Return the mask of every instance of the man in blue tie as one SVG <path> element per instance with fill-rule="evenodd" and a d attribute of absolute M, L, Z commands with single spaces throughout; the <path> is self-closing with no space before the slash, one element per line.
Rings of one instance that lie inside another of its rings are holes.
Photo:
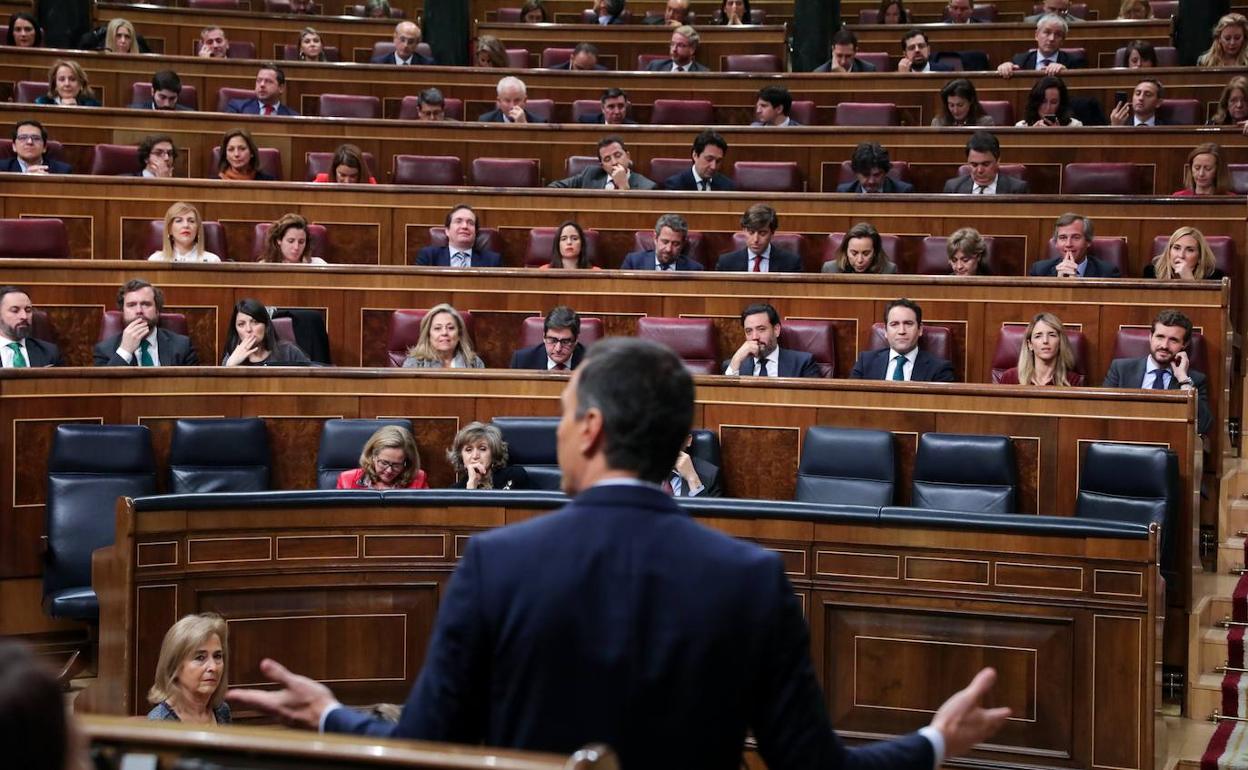
<path fill-rule="evenodd" d="M 416 264 L 420 266 L 435 266 L 461 268 L 484 267 L 501 267 L 501 258 L 499 254 L 476 247 L 479 225 L 477 214 L 473 208 L 465 203 L 452 208 L 445 221 L 445 229 L 448 242 L 446 246 L 427 246 L 419 252 Z"/>
<path fill-rule="evenodd" d="M 0 368 L 26 368 L 56 366 L 63 364 L 57 345 L 36 339 L 32 335 L 34 312 L 33 304 L 27 292 L 17 286 L 0 286 Z"/>
<path fill-rule="evenodd" d="M 1191 320 L 1179 310 L 1167 309 L 1161 311 L 1154 319 L 1149 345 L 1150 355 L 1143 358 L 1120 358 L 1112 361 L 1102 386 L 1109 387 L 1196 391 L 1198 408 L 1197 423 L 1198 434 L 1206 435 L 1212 425 L 1213 419 L 1208 400 L 1208 387 L 1206 376 L 1192 368 L 1188 349 L 1190 345 L 1193 328 Z"/>
<path fill-rule="evenodd" d="M 887 348 L 860 353 L 850 374 L 851 379 L 870 379 L 900 381 L 955 382 L 953 368 L 949 361 L 930 354 L 918 348 L 919 342 L 923 334 L 922 311 L 918 304 L 906 298 L 891 301 L 886 307 L 884 317 Z"/>
<path fill-rule="evenodd" d="M 1083 59 L 1061 50 L 1069 30 L 1068 22 L 1057 14 L 1045 14 L 1036 23 L 1035 39 L 1038 46 L 1034 49 L 1015 55 L 1011 61 L 1002 63 L 997 70 L 1002 77 L 1009 78 L 1017 71 L 1038 71 L 1046 75 L 1059 76 L 1061 72 L 1068 68 L 1082 68 L 1087 65 Z"/>
<path fill-rule="evenodd" d="M 117 304 L 122 314 L 122 331 L 98 343 L 93 350 L 94 366 L 138 366 L 142 367 L 199 365 L 197 354 L 189 337 L 159 326 L 159 318 L 164 305 L 164 296 L 161 290 L 145 280 L 137 278 L 127 282 L 118 292 Z"/>

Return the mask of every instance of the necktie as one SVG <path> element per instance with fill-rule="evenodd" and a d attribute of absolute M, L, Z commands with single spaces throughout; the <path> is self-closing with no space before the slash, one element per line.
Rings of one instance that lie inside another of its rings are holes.
<path fill-rule="evenodd" d="M 1053 63 L 1051 58 L 1045 58 L 1040 61 L 1041 68 L 1046 68 Z"/>
<path fill-rule="evenodd" d="M 452 257 L 452 267 L 458 267 L 460 268 L 468 266 L 468 254 L 463 252 L 455 252 Z"/>
<path fill-rule="evenodd" d="M 672 269 L 672 263 L 659 263 L 659 269 L 663 271 L 667 271 Z"/>
<path fill-rule="evenodd" d="M 976 184 L 974 189 L 975 194 L 981 194 L 979 195 L 985 194 L 986 186 Z"/>
<path fill-rule="evenodd" d="M 758 360 L 758 371 L 757 376 L 764 377 L 769 376 L 767 369 L 768 359 L 762 358 Z"/>
<path fill-rule="evenodd" d="M 753 259 L 752 272 L 761 272 L 762 255 L 755 255 Z"/>
<path fill-rule="evenodd" d="M 149 350 L 150 348 L 150 343 L 146 338 L 140 342 L 139 366 L 150 367 L 155 366 Z"/>
<path fill-rule="evenodd" d="M 1165 370 L 1160 368 L 1153 370 L 1154 378 L 1152 386 L 1152 389 L 1166 390 L 1165 377 Z"/>
<path fill-rule="evenodd" d="M 709 185 L 708 181 L 703 179 L 698 179 L 698 191 L 707 191 Z"/>
<path fill-rule="evenodd" d="M 678 72 L 683 72 L 685 71 L 685 67 L 681 65 L 678 65 L 674 66 L 673 71 Z"/>
<path fill-rule="evenodd" d="M 28 364 L 21 347 L 20 343 L 12 342 L 7 345 L 13 352 L 12 368 L 27 368 Z"/>
<path fill-rule="evenodd" d="M 904 370 L 906 359 L 904 355 L 896 355 L 893 360 L 895 365 L 891 380 L 895 381 L 905 381 Z"/>
<path fill-rule="evenodd" d="M 559 371 L 563 371 L 567 369 L 566 364 L 562 363 L 556 363 L 552 369 Z"/>
<path fill-rule="evenodd" d="M 272 116 L 274 109 L 272 105 L 264 104 L 263 107 L 263 114 L 266 116 Z"/>

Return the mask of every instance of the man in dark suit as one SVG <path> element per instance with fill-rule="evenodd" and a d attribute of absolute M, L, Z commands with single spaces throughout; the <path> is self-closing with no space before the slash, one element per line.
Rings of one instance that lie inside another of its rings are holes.
<path fill-rule="evenodd" d="M 1068 21 L 1057 15 L 1049 14 L 1040 17 L 1036 22 L 1035 37 L 1037 48 L 1015 55 L 1011 61 L 1002 63 L 997 69 L 1004 78 L 1010 78 L 1016 71 L 1040 71 L 1044 74 L 1057 76 L 1066 69 L 1074 69 L 1086 67 L 1086 63 L 1083 59 L 1061 50 L 1069 31 Z"/>
<path fill-rule="evenodd" d="M 850 378 L 898 381 L 955 382 L 953 368 L 949 361 L 932 355 L 917 348 L 923 331 L 921 306 L 908 299 L 903 298 L 890 302 L 886 307 L 884 316 L 885 334 L 888 346 L 882 349 L 860 353 L 850 373 Z"/>
<path fill-rule="evenodd" d="M 625 23 L 622 17 L 626 4 L 626 0 L 594 0 L 593 5 L 593 9 L 597 18 L 596 23 L 600 25 L 612 25 Z"/>
<path fill-rule="evenodd" d="M 745 211 L 741 219 L 741 225 L 745 233 L 747 244 L 746 248 L 719 255 L 715 268 L 718 271 L 785 272 L 802 272 L 801 256 L 775 245 L 771 242 L 779 226 L 778 215 L 773 207 L 765 204 L 754 204 Z"/>
<path fill-rule="evenodd" d="M 642 22 L 648 25 L 662 25 L 675 27 L 688 23 L 689 5 L 689 0 L 667 0 L 663 16 L 653 16 L 647 15 Z"/>
<path fill-rule="evenodd" d="M 1117 103 L 1111 112 L 1110 121 L 1112 125 L 1137 127 L 1165 125 L 1165 121 L 1159 120 L 1158 111 L 1164 101 L 1164 88 L 1157 78 L 1143 78 L 1135 86 L 1130 100 Z"/>
<path fill-rule="evenodd" d="M 33 330 L 34 306 L 26 291 L 18 287 L 9 285 L 0 287 L 0 368 L 33 368 L 63 365 L 59 350 L 55 344 L 37 339 L 31 336 Z"/>
<path fill-rule="evenodd" d="M 678 174 L 673 175 L 664 181 L 663 188 L 669 190 L 696 191 L 735 191 L 735 184 L 719 171 L 728 150 L 728 145 L 725 139 L 716 132 L 709 128 L 702 131 L 694 140 L 691 153 L 692 163 L 691 168 Z"/>
<path fill-rule="evenodd" d="M 227 111 L 231 113 L 271 116 L 297 116 L 299 113 L 282 103 L 286 80 L 283 70 L 274 63 L 266 61 L 258 70 L 255 83 L 255 98 L 234 100 L 228 104 Z"/>
<path fill-rule="evenodd" d="M 945 16 L 942 22 L 952 24 L 958 24 L 981 23 L 980 19 L 974 17 L 974 0 L 948 0 Z"/>
<path fill-rule="evenodd" d="M 41 122 L 31 119 L 17 121 L 11 134 L 14 155 L 0 163 L 0 171 L 27 174 L 73 174 L 72 167 L 67 163 L 46 157 L 47 132 Z"/>
<path fill-rule="evenodd" d="M 832 36 L 830 59 L 816 68 L 814 72 L 875 72 L 877 69 L 875 65 L 857 58 L 858 40 L 855 34 L 847 27 L 843 27 Z"/>
<path fill-rule="evenodd" d="M 540 124 L 546 121 L 524 108 L 527 101 L 527 85 L 515 76 L 507 76 L 500 79 L 496 87 L 496 108 L 483 114 L 477 119 L 481 122 L 493 122 L 513 124 Z"/>
<path fill-rule="evenodd" d="M 422 41 L 422 33 L 420 27 L 410 21 L 401 21 L 396 25 L 393 38 L 394 46 L 394 52 L 378 54 L 370 59 L 370 63 L 406 66 L 415 65 L 433 65 L 437 63 L 431 58 L 424 56 L 417 52 L 417 48 Z"/>
<path fill-rule="evenodd" d="M 669 58 L 654 60 L 648 63 L 645 71 L 656 72 L 708 72 L 708 67 L 696 61 L 695 57 L 700 41 L 700 35 L 694 27 L 687 25 L 681 25 L 673 30 L 669 50 Z"/>
<path fill-rule="evenodd" d="M 459 204 L 448 213 L 445 222 L 448 246 L 429 246 L 421 249 L 418 255 L 416 265 L 421 266 L 433 266 L 463 268 L 488 267 L 501 267 L 501 258 L 499 254 L 475 248 L 479 229 L 478 218 L 474 209 L 466 204 Z"/>
<path fill-rule="evenodd" d="M 943 193 L 977 194 L 985 195 L 1024 194 L 1029 192 L 1029 186 L 1025 181 L 999 173 L 1000 143 L 995 135 L 986 131 L 976 131 L 966 143 L 967 164 L 970 168 L 970 175 L 960 175 L 945 182 Z"/>
<path fill-rule="evenodd" d="M 144 279 L 131 279 L 119 290 L 117 304 L 122 313 L 122 332 L 96 344 L 93 352 L 94 366 L 192 366 L 198 364 L 198 358 L 190 338 L 158 326 L 160 314 L 164 305 L 163 292 Z"/>
<path fill-rule="evenodd" d="M 821 370 L 809 352 L 781 348 L 779 344 L 782 333 L 781 319 L 775 308 L 766 302 L 747 306 L 740 316 L 746 339 L 724 366 L 724 373 L 730 376 L 757 377 L 822 377 Z"/>
<path fill-rule="evenodd" d="M 602 138 L 598 143 L 597 152 L 600 162 L 600 166 L 592 166 L 577 174 L 551 183 L 547 186 L 553 188 L 574 189 L 650 190 L 658 187 L 655 182 L 633 170 L 631 158 L 621 138 L 613 135 Z"/>
<path fill-rule="evenodd" d="M 842 193 L 874 194 L 879 193 L 910 193 L 914 191 L 913 185 L 887 175 L 892 166 L 888 151 L 877 142 L 865 141 L 857 145 L 850 159 L 851 169 L 856 175 L 855 181 L 838 185 L 836 191 Z"/>
<path fill-rule="evenodd" d="M 688 224 L 684 218 L 675 214 L 664 214 L 657 220 L 654 232 L 654 249 L 628 253 L 620 269 L 672 271 L 700 271 L 704 268 L 700 263 L 687 256 L 688 240 Z"/>
<path fill-rule="evenodd" d="M 599 63 L 599 52 L 596 46 L 587 42 L 580 42 L 575 47 L 572 54 L 568 60 L 552 66 L 548 69 L 570 71 L 606 71 L 607 67 Z"/>
<path fill-rule="evenodd" d="M 1121 277 L 1119 268 L 1109 262 L 1090 255 L 1089 251 L 1093 240 L 1093 224 L 1091 219 L 1074 213 L 1064 213 L 1055 223 L 1053 240 L 1060 256 L 1035 262 L 1029 270 L 1029 275 L 1041 277 L 1047 276 L 1072 277 L 1110 278 Z"/>
<path fill-rule="evenodd" d="M 543 341 L 532 347 L 514 352 L 508 367 L 514 369 L 529 369 L 543 371 L 561 371 L 574 370 L 581 362 L 586 350 L 578 341 L 581 324 L 579 315 L 568 306 L 555 306 L 546 316 L 543 325 Z"/>
<path fill-rule="evenodd" d="M 151 81 L 152 97 L 151 101 L 132 103 L 129 107 L 133 109 L 175 111 L 193 111 L 191 108 L 178 102 L 182 87 L 179 75 L 172 70 L 161 70 L 154 74 Z"/>
<path fill-rule="evenodd" d="M 397 723 L 387 723 L 341 706 L 327 687 L 265 658 L 259 669 L 280 688 L 232 690 L 228 698 L 238 708 L 253 708 L 307 729 L 572 753 L 590 741 L 611 746 L 624 768 L 733 770 L 741 766 L 746 732 L 753 733 L 761 760 L 772 770 L 800 768 L 930 770 L 990 737 L 1009 718 L 1009 708 L 983 709 L 979 704 L 996 678 L 987 668 L 937 710 L 929 726 L 889 742 L 846 748 L 832 728 L 810 655 L 809 631 L 779 555 L 697 524 L 662 488 L 694 420 L 694 385 L 680 358 L 657 342 L 614 336 L 596 344 L 563 391 L 557 443 L 563 490 L 575 498 L 563 509 L 518 524 L 473 535 L 441 600 L 423 668 Z"/>
<path fill-rule="evenodd" d="M 673 497 L 693 497 L 714 498 L 723 496 L 722 482 L 719 468 L 711 462 L 692 455 L 688 451 L 692 443 L 693 437 L 691 433 L 686 439 L 665 484 L 664 491 L 670 490 Z"/>
<path fill-rule="evenodd" d="M 1071 13 L 1072 0 L 1044 0 L 1040 5 L 1040 12 L 1026 16 L 1023 23 L 1036 23 L 1046 15 L 1054 15 L 1069 23 L 1080 23 L 1084 21 Z"/>
<path fill-rule="evenodd" d="M 1212 426 L 1213 418 L 1209 405 L 1207 380 L 1203 374 L 1190 368 L 1189 348 L 1193 329 L 1190 319 L 1180 311 L 1168 309 L 1161 311 L 1153 321 L 1150 343 L 1150 355 L 1143 358 L 1120 358 L 1112 361 L 1102 386 L 1106 387 L 1196 391 L 1198 408 L 1197 427 L 1199 435 L 1206 435 Z"/>
<path fill-rule="evenodd" d="M 578 118 L 578 123 L 608 125 L 636 125 L 638 122 L 627 116 L 631 106 L 626 92 L 618 88 L 612 87 L 605 90 L 600 99 L 601 113 L 594 115 L 583 115 Z"/>
<path fill-rule="evenodd" d="M 928 72 L 948 72 L 953 70 L 951 66 L 932 60 L 930 46 L 925 32 L 917 28 L 912 28 L 902 37 L 903 53 L 898 62 L 897 71 L 921 73 Z"/>
<path fill-rule="evenodd" d="M 755 111 L 755 119 L 751 127 L 794 127 L 802 125 L 790 116 L 793 100 L 791 95 L 786 87 L 778 85 L 769 85 L 759 90 L 756 100 Z"/>

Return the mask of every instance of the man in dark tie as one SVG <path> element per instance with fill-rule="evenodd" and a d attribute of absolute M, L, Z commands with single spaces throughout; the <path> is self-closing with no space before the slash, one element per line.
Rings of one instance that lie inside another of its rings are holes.
<path fill-rule="evenodd" d="M 1054 226 L 1053 241 L 1059 256 L 1035 262 L 1027 273 L 1031 276 L 1044 277 L 1065 277 L 1113 278 L 1122 277 L 1119 268 L 1111 262 L 1092 256 L 1090 251 L 1094 236 L 1092 219 L 1069 211 L 1059 217 Z"/>
<path fill-rule="evenodd" d="M 850 374 L 850 379 L 868 379 L 900 381 L 955 382 L 953 368 L 949 361 L 932 355 L 918 348 L 919 341 L 923 334 L 922 311 L 918 304 L 906 298 L 891 301 L 886 307 L 884 317 L 887 347 L 877 350 L 860 353 Z"/>
<path fill-rule="evenodd" d="M 1161 311 L 1153 321 L 1150 342 L 1150 355 L 1143 358 L 1121 358 L 1112 361 L 1102 386 L 1107 387 L 1197 391 L 1197 429 L 1199 434 L 1206 435 L 1214 422 L 1208 400 L 1208 385 L 1205 375 L 1191 368 L 1189 350 L 1193 328 L 1191 320 L 1179 310 L 1167 309 Z"/>
<path fill-rule="evenodd" d="M 579 123 L 614 125 L 635 125 L 637 121 L 627 116 L 631 105 L 627 93 L 621 89 L 612 87 L 605 90 L 600 98 L 601 112 L 597 114 L 581 115 L 578 119 Z"/>
<path fill-rule="evenodd" d="M 527 86 L 522 80 L 514 76 L 504 76 L 496 85 L 496 108 L 483 114 L 477 119 L 481 122 L 492 122 L 514 124 L 538 124 L 546 121 L 524 108 L 527 101 Z"/>
<path fill-rule="evenodd" d="M 832 36 L 829 60 L 817 67 L 814 72 L 875 72 L 877 66 L 856 57 L 859 43 L 855 34 L 845 26 Z"/>
<path fill-rule="evenodd" d="M 688 240 L 688 224 L 684 218 L 675 214 L 664 214 L 658 218 L 654 231 L 654 249 L 629 253 L 626 257 L 620 269 L 671 271 L 702 271 L 704 266 L 686 255 Z"/>
<path fill-rule="evenodd" d="M 444 223 L 448 242 L 446 246 L 429 246 L 421 249 L 418 255 L 416 265 L 421 266 L 434 266 L 460 268 L 485 267 L 501 267 L 501 255 L 485 250 L 478 250 L 476 244 L 479 228 L 478 218 L 474 209 L 466 204 L 458 204 L 448 214 Z"/>
<path fill-rule="evenodd" d="M 710 461 L 691 455 L 689 451 L 693 437 L 692 432 L 686 439 L 667 480 L 662 485 L 664 490 L 676 497 L 697 497 L 710 498 L 723 496 L 723 491 L 719 468 Z"/>
<path fill-rule="evenodd" d="M 953 193 L 987 195 L 1024 194 L 1029 192 L 1029 186 L 1025 181 L 999 172 L 1001 150 L 999 141 L 995 135 L 987 131 L 976 131 L 966 143 L 967 163 L 971 172 L 967 175 L 960 175 L 945 182 L 943 193 Z"/>
<path fill-rule="evenodd" d="M 778 216 L 774 208 L 765 204 L 754 204 L 745 211 L 741 219 L 741 225 L 746 237 L 746 248 L 733 251 L 720 255 L 714 268 L 718 271 L 781 272 L 802 272 L 801 256 L 773 244 L 773 238 L 779 227 Z"/>
<path fill-rule="evenodd" d="M 31 337 L 34 314 L 34 305 L 25 290 L 10 285 L 0 287 L 0 368 L 28 368 L 58 366 L 63 363 L 57 345 Z"/>
<path fill-rule="evenodd" d="M 122 314 L 123 331 L 96 344 L 93 352 L 94 366 L 133 366 L 148 367 L 171 366 L 191 366 L 199 364 L 197 355 L 190 338 L 159 326 L 159 318 L 164 306 L 164 296 L 161 290 L 144 279 L 131 279 L 118 292 L 117 304 Z"/>
<path fill-rule="evenodd" d="M 420 27 L 411 21 L 401 21 L 396 25 L 393 37 L 394 49 L 392 53 L 383 53 L 373 57 L 369 62 L 374 64 L 407 65 L 434 65 L 435 61 L 418 53 L 417 48 L 422 41 L 422 33 Z"/>
<path fill-rule="evenodd" d="M 27 174 L 69 174 L 74 172 L 68 163 L 47 157 L 47 129 L 36 119 L 20 119 L 15 123 L 11 136 L 12 140 L 13 156 L 0 162 L 0 171 Z"/>
<path fill-rule="evenodd" d="M 234 113 L 267 116 L 298 116 L 297 112 L 282 103 L 284 95 L 286 79 L 283 70 L 274 63 L 266 61 L 258 70 L 255 82 L 255 98 L 234 100 L 227 105 L 227 112 Z"/>
<path fill-rule="evenodd" d="M 723 368 L 726 375 L 748 377 L 822 377 L 821 370 L 809 352 L 793 350 L 780 347 L 782 328 L 781 320 L 777 310 L 771 304 L 759 303 L 747 306 L 740 316 L 746 339 Z"/>
<path fill-rule="evenodd" d="M 695 59 L 700 40 L 700 36 L 696 29 L 689 25 L 680 25 L 673 30 L 669 48 L 670 58 L 654 60 L 648 63 L 645 70 L 653 72 L 707 72 L 708 68 Z"/>
<path fill-rule="evenodd" d="M 695 138 L 692 148 L 692 167 L 665 180 L 662 187 L 668 190 L 699 191 L 735 191 L 735 184 L 719 171 L 728 150 L 728 144 L 723 137 L 711 129 L 705 129 Z"/>
<path fill-rule="evenodd" d="M 543 325 L 543 340 L 535 346 L 514 352 L 509 367 L 513 369 L 529 369 L 543 371 L 568 371 L 577 368 L 585 354 L 585 349 L 578 341 L 581 324 L 580 316 L 568 306 L 555 306 L 546 316 Z"/>
<path fill-rule="evenodd" d="M 850 165 L 856 180 L 837 185 L 836 192 L 841 193 L 875 194 L 880 193 L 912 193 L 914 189 L 913 185 L 888 175 L 892 165 L 888 151 L 875 141 L 863 141 L 856 146 L 850 160 Z"/>
<path fill-rule="evenodd" d="M 1040 17 L 1036 24 L 1035 39 L 1038 47 L 1027 52 L 1017 54 L 1011 61 L 1002 63 L 997 70 L 1002 77 L 1009 78 L 1017 71 L 1039 71 L 1046 75 L 1059 76 L 1061 72 L 1068 68 L 1081 68 L 1086 66 L 1086 61 L 1061 50 L 1069 31 L 1068 22 L 1060 16 L 1053 14 L 1047 14 Z"/>

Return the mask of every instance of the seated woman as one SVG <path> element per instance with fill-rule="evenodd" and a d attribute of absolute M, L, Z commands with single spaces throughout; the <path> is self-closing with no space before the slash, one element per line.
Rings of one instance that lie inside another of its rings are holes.
<path fill-rule="evenodd" d="M 474 59 L 475 66 L 482 68 L 505 68 L 509 66 L 506 50 L 501 41 L 492 35 L 480 35 L 477 40 Z"/>
<path fill-rule="evenodd" d="M 1188 155 L 1184 169 L 1184 188 L 1171 194 L 1180 197 L 1215 195 L 1231 195 L 1235 194 L 1229 189 L 1230 173 L 1222 147 L 1215 143 L 1202 143 L 1194 148 Z"/>
<path fill-rule="evenodd" d="M 1130 69 L 1151 68 L 1159 66 L 1156 50 L 1152 43 L 1146 40 L 1134 40 L 1126 45 L 1126 66 Z"/>
<path fill-rule="evenodd" d="M 1152 8 L 1148 0 L 1123 0 L 1117 18 L 1120 20 L 1145 20 L 1154 18 Z"/>
<path fill-rule="evenodd" d="M 498 427 L 489 423 L 472 422 L 456 434 L 452 447 L 447 454 L 456 474 L 456 481 L 451 488 L 466 489 L 478 489 L 517 490 L 530 488 L 529 478 L 524 468 L 517 466 L 508 466 L 508 448 Z"/>
<path fill-rule="evenodd" d="M 1063 80 L 1055 76 L 1044 76 L 1037 81 L 1029 93 L 1024 113 L 1024 118 L 1016 123 L 1016 127 L 1034 126 L 1039 127 L 1056 127 L 1060 126 L 1079 127 L 1084 124 L 1072 115 L 1068 90 Z"/>
<path fill-rule="evenodd" d="M 59 59 L 52 64 L 48 72 L 48 92 L 36 97 L 35 104 L 44 105 L 81 106 L 97 107 L 101 106 L 90 87 L 86 74 L 80 65 L 75 61 Z"/>
<path fill-rule="evenodd" d="M 539 23 L 545 23 L 550 21 L 548 14 L 547 9 L 542 0 L 526 0 L 520 9 L 520 19 L 522 23 L 530 24 Z"/>
<path fill-rule="evenodd" d="M 600 268 L 592 264 L 587 253 L 587 242 L 583 230 L 578 223 L 569 220 L 560 224 L 556 230 L 556 237 L 552 245 L 552 252 L 550 260 L 547 264 L 540 265 L 540 269 L 560 268 L 569 269 L 582 269 L 599 270 Z"/>
<path fill-rule="evenodd" d="M 855 225 L 845 234 L 838 249 L 836 258 L 823 264 L 821 272 L 828 273 L 867 274 L 893 274 L 897 272 L 897 268 L 884 253 L 880 233 L 871 223 L 862 222 Z"/>
<path fill-rule="evenodd" d="M 343 471 L 338 477 L 336 489 L 428 489 L 426 472 L 420 469 L 420 457 L 414 437 L 409 430 L 401 426 L 387 425 L 378 429 L 365 444 L 360 455 L 360 467 Z"/>
<path fill-rule="evenodd" d="M 33 15 L 26 12 L 15 12 L 10 17 L 8 25 L 8 45 L 15 47 L 42 47 L 42 31 Z"/>
<path fill-rule="evenodd" d="M 140 142 L 138 150 L 140 169 L 135 175 L 147 178 L 173 178 L 178 152 L 171 136 L 161 134 L 147 136 Z"/>
<path fill-rule="evenodd" d="M 1222 91 L 1219 99 L 1218 106 L 1210 120 L 1208 125 L 1243 125 L 1248 126 L 1248 78 L 1242 75 L 1231 78 L 1227 85 Z"/>
<path fill-rule="evenodd" d="M 978 99 L 976 88 L 969 79 L 960 78 L 949 81 L 940 91 L 942 112 L 931 120 L 932 127 L 969 126 L 995 126 L 993 118 L 986 114 Z"/>
<path fill-rule="evenodd" d="M 219 147 L 218 176 L 222 180 L 243 181 L 274 181 L 274 177 L 259 168 L 259 150 L 249 132 L 241 127 L 229 131 L 225 134 Z"/>
<path fill-rule="evenodd" d="M 230 329 L 222 362 L 222 366 L 311 366 L 312 362 L 296 344 L 277 340 L 268 309 L 256 299 L 244 298 L 235 305 L 231 315 Z"/>
<path fill-rule="evenodd" d="M 417 343 L 407 351 L 407 355 L 402 368 L 484 368 L 485 364 L 475 352 L 462 317 L 450 304 L 442 303 L 430 309 L 422 320 L 419 330 Z"/>
<path fill-rule="evenodd" d="M 137 43 L 137 35 L 134 25 L 126 19 L 116 18 L 109 22 L 105 32 L 104 51 L 111 53 L 140 53 Z"/>
<path fill-rule="evenodd" d="M 736 26 L 747 25 L 751 23 L 751 16 L 749 4 L 749 0 L 721 0 L 721 6 L 717 23 L 724 26 Z"/>
<path fill-rule="evenodd" d="M 1248 67 L 1248 47 L 1245 43 L 1248 36 L 1248 17 L 1238 13 L 1230 13 L 1220 18 L 1213 30 L 1213 38 L 1209 49 L 1197 59 L 1197 67 Z"/>
<path fill-rule="evenodd" d="M 363 154 L 359 147 L 353 144 L 346 143 L 339 146 L 336 150 L 331 161 L 331 167 L 335 183 L 346 184 L 360 183 L 366 177 L 369 184 L 377 184 L 376 179 L 369 174 Z M 322 172 L 317 174 L 313 180 L 314 183 L 330 183 L 330 172 Z"/>
<path fill-rule="evenodd" d="M 1074 362 L 1074 353 L 1064 332 L 1061 320 L 1051 313 L 1039 313 L 1029 323 L 1024 334 L 1024 343 L 1020 351 L 1017 366 L 1009 368 L 1001 375 L 1000 384 L 1079 386 L 1084 382 L 1083 376 L 1073 370 Z"/>
<path fill-rule="evenodd" d="M 909 13 L 906 9 L 902 0 L 881 0 L 878 11 L 878 23 L 892 25 L 907 24 L 911 23 Z"/>
<path fill-rule="evenodd" d="M 950 269 L 950 275 L 965 277 L 991 275 L 986 262 L 987 246 L 980 233 L 975 228 L 965 227 L 957 230 L 948 237 L 946 246 Z"/>
<path fill-rule="evenodd" d="M 1216 259 L 1202 232 L 1194 227 L 1184 226 L 1175 230 L 1169 238 L 1166 248 L 1144 267 L 1143 277 L 1165 280 L 1177 279 L 1184 280 L 1221 280 L 1226 274 L 1216 267 Z"/>
<path fill-rule="evenodd" d="M 202 248 L 202 228 L 200 215 L 195 207 L 188 203 L 179 201 L 170 206 L 164 218 L 163 247 L 149 256 L 149 261 L 216 263 L 221 261 L 217 255 Z"/>
<path fill-rule="evenodd" d="M 323 62 L 328 61 L 320 33 L 312 27 L 305 27 L 300 31 L 298 39 L 298 59 L 302 61 L 312 61 Z"/>
<path fill-rule="evenodd" d="M 265 248 L 258 261 L 270 263 L 289 264 L 303 264 L 326 265 L 325 260 L 311 255 L 307 221 L 300 215 L 291 213 L 282 216 L 271 225 L 266 235 Z"/>
<path fill-rule="evenodd" d="M 231 720 L 230 708 L 224 699 L 228 689 L 226 660 L 228 641 L 228 629 L 224 618 L 214 613 L 185 615 L 167 631 L 161 646 L 153 685 L 148 692 L 148 700 L 155 705 L 148 714 L 148 720 L 169 721 L 200 724 L 228 724 Z"/>

